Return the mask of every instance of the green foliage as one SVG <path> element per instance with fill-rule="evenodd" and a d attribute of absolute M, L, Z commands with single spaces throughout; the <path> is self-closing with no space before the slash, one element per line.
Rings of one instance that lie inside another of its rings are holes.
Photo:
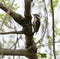
<path fill-rule="evenodd" d="M 20 6 L 16 3 L 15 3 L 12 8 L 13 10 L 17 10 Z"/>
<path fill-rule="evenodd" d="M 34 41 L 38 39 L 34 38 L 33 38 Z"/>
<path fill-rule="evenodd" d="M 4 30 L 1 26 L 0 28 L 0 31 L 3 32 L 4 32 Z"/>
<path fill-rule="evenodd" d="M 9 23 L 12 18 L 7 14 L 6 17 L 4 14 L 0 14 L 0 22 L 2 22 L 6 27 L 11 28 L 12 28 L 10 24 L 11 23 Z M 6 7 L 10 7 L 11 4 L 10 0 L 0 0 Z M 20 7 L 17 3 L 14 3 L 11 9 L 15 10 Z M 0 28 L 0 30 L 4 31 L 3 30 L 3 29 Z M 6 19 L 5 20 L 5 18 L 6 18 Z"/>
<path fill-rule="evenodd" d="M 40 58 L 46 58 L 48 56 L 45 54 L 41 53 L 37 55 L 39 59 Z"/>
<path fill-rule="evenodd" d="M 60 29 L 58 29 L 55 25 L 54 29 L 55 33 L 56 36 L 60 36 Z"/>
<path fill-rule="evenodd" d="M 53 0 L 53 8 L 57 7 L 59 0 Z M 51 14 L 52 12 L 51 7 L 51 3 L 49 1 L 48 5 L 50 6 L 49 12 L 50 11 Z"/>
<path fill-rule="evenodd" d="M 0 14 L 0 22 L 3 22 L 4 14 Z"/>
<path fill-rule="evenodd" d="M 10 0 L 1 0 L 1 1 L 5 6 L 9 6 L 10 4 Z"/>
<path fill-rule="evenodd" d="M 11 4 L 10 0 L 1 0 L 1 1 L 5 6 L 10 7 L 11 5 Z M 15 2 L 15 5 L 14 3 L 12 9 L 15 10 L 20 7 L 17 2 L 16 4 Z"/>
<path fill-rule="evenodd" d="M 2 43 L 0 41 L 0 50 L 2 47 Z"/>
<path fill-rule="evenodd" d="M 9 41 L 5 44 L 7 44 L 7 48 L 10 48 L 11 47 L 11 43 L 12 45 L 16 42 L 12 40 L 10 38 Z"/>
<path fill-rule="evenodd" d="M 9 21 L 5 20 L 4 23 L 5 26 L 9 28 L 12 28 L 8 22 Z"/>
<path fill-rule="evenodd" d="M 36 0 L 37 3 L 39 3 L 39 7 L 42 7 L 42 0 Z"/>
<path fill-rule="evenodd" d="M 48 47 L 51 47 L 52 46 L 53 38 L 54 37 L 50 36 L 49 37 Z"/>
<path fill-rule="evenodd" d="M 47 57 L 46 54 L 41 54 L 41 58 L 46 58 Z"/>
<path fill-rule="evenodd" d="M 5 0 L 0 0 L 1 2 L 5 2 Z"/>
<path fill-rule="evenodd" d="M 53 2 L 53 6 L 56 7 L 59 1 L 60 0 L 54 0 Z"/>
<path fill-rule="evenodd" d="M 57 54 L 55 55 L 59 55 L 59 51 L 54 52 Z"/>
<path fill-rule="evenodd" d="M 11 27 L 8 22 L 8 20 L 11 20 L 11 18 L 8 14 L 7 17 L 9 18 L 5 19 L 4 20 L 5 16 L 4 14 L 0 14 L 0 22 L 1 22 L 6 26 L 9 28 L 11 28 Z M 1 28 L 0 26 L 0 30 L 5 31 Z"/>
<path fill-rule="evenodd" d="M 55 37 L 58 36 L 60 36 L 60 29 L 58 29 L 55 25 L 54 27 L 54 31 Z M 53 42 L 53 38 L 54 37 L 50 36 L 49 37 L 48 47 L 51 47 Z M 57 41 L 60 43 L 60 40 Z"/>

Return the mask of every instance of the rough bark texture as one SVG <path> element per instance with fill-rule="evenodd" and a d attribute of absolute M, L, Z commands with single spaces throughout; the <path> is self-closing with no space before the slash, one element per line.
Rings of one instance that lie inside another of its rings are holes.
<path fill-rule="evenodd" d="M 18 23 L 23 26 L 23 31 L 25 35 L 26 43 L 26 49 L 28 49 L 28 50 L 21 52 L 20 53 L 24 53 L 22 54 L 30 59 L 37 59 L 37 49 L 35 43 L 33 39 L 32 27 L 31 18 L 32 20 L 31 13 L 31 4 L 32 0 L 25 0 L 25 13 L 24 11 L 25 15 L 24 13 L 25 17 L 24 19 L 21 15 L 20 15 L 11 10 L 10 11 L 9 15 Z M 7 7 L 5 7 L 1 2 L 0 4 L 0 8 L 6 12 L 9 10 Z M 8 55 L 6 54 L 7 50 L 6 50 L 5 54 L 3 51 L 3 55 L 6 55 L 4 54 Z M 19 54 L 17 51 L 14 55 L 17 53 L 18 54 Z M 34 46 L 32 47 L 31 46 L 34 44 Z M 30 49 L 27 48 L 31 47 Z M 11 49 L 11 51 L 12 51 L 12 50 Z M 15 50 L 14 49 L 14 51 L 15 51 Z M 26 52 L 26 53 L 25 54 L 25 52 Z M 12 54 L 11 53 L 11 55 L 12 55 Z"/>

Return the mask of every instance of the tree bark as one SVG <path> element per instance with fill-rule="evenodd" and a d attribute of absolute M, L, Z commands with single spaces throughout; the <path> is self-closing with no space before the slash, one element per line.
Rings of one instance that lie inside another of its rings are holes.
<path fill-rule="evenodd" d="M 29 59 L 39 59 L 37 58 L 37 48 L 36 48 L 36 45 L 33 39 L 33 32 L 32 32 L 32 23 L 31 23 L 32 16 L 31 16 L 31 3 L 33 0 L 24 0 L 25 1 L 25 14 L 24 15 L 25 15 L 25 18 L 24 18 L 22 16 L 14 12 L 14 11 L 10 10 L 10 13 L 9 14 L 16 22 L 23 26 L 23 30 L 25 35 L 25 39 L 26 39 L 26 51 L 25 50 L 23 51 L 20 50 L 20 52 L 19 52 L 16 50 L 16 51 L 18 54 L 15 53 L 15 50 L 11 50 L 11 51 L 9 49 L 10 53 L 14 51 L 14 53 L 11 54 L 12 55 L 13 54 L 13 55 L 18 55 L 19 53 L 22 53 L 22 54 L 19 54 L 23 56 L 23 55 L 29 58 Z M 6 8 L 3 4 L 0 3 L 0 8 L 6 12 L 10 9 Z M 5 52 L 4 56 L 6 54 L 7 55 L 9 53 Z M 27 48 L 31 47 L 30 49 Z M 33 47 L 32 45 L 34 45 Z M 8 50 L 5 50 L 8 51 Z M 31 46 L 32 46 L 32 47 Z M 4 53 L 4 52 L 3 52 Z M 7 53 L 7 54 L 6 53 Z M 15 54 L 14 53 L 15 53 Z"/>

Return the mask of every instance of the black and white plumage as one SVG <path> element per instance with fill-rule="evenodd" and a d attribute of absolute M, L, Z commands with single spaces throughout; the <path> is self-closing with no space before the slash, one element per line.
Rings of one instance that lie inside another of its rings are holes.
<path fill-rule="evenodd" d="M 35 32 L 33 33 L 38 32 L 40 25 L 40 16 L 37 14 L 33 14 L 34 18 L 33 25 L 34 31 Z"/>

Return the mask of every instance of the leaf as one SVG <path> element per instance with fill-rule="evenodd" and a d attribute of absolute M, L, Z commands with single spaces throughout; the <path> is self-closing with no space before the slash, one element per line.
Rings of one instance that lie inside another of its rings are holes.
<path fill-rule="evenodd" d="M 46 54 L 41 54 L 41 58 L 46 58 L 47 57 Z"/>
<path fill-rule="evenodd" d="M 56 7 L 58 3 L 58 0 L 54 0 L 53 2 L 53 6 Z"/>
<path fill-rule="evenodd" d="M 0 22 L 3 22 L 4 14 L 0 14 Z"/>
<path fill-rule="evenodd" d="M 0 18 L 3 18 L 4 16 L 4 14 L 0 14 Z"/>
<path fill-rule="evenodd" d="M 52 46 L 53 38 L 54 37 L 50 36 L 49 37 L 48 47 L 51 47 Z"/>
<path fill-rule="evenodd" d="M 5 4 L 7 7 L 10 6 L 10 2 L 6 2 Z"/>
<path fill-rule="evenodd" d="M 17 4 L 16 2 L 15 6 L 19 5 Z"/>
<path fill-rule="evenodd" d="M 47 57 L 46 54 L 42 53 L 40 53 L 36 56 L 38 56 L 38 58 L 46 58 Z"/>
<path fill-rule="evenodd" d="M 6 1 L 2 0 L 0 1 L 4 2 Z"/>
<path fill-rule="evenodd" d="M 38 58 L 41 58 L 41 55 L 39 54 L 37 54 Z"/>
<path fill-rule="evenodd" d="M 4 29 L 0 27 L 0 31 L 4 32 Z"/>
<path fill-rule="evenodd" d="M 5 20 L 4 23 L 5 26 L 9 28 L 12 28 L 8 22 L 9 21 Z"/>
<path fill-rule="evenodd" d="M 3 22 L 2 18 L 1 20 L 0 18 L 0 22 Z"/>

